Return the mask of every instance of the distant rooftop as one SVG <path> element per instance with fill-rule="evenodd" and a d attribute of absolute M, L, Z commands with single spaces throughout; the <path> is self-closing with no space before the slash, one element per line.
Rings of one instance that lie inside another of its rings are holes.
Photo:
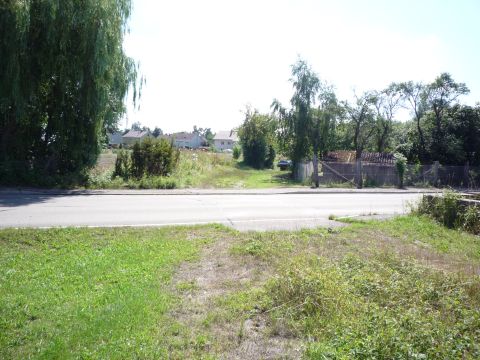
<path fill-rule="evenodd" d="M 141 138 L 144 136 L 149 134 L 149 131 L 142 131 L 130 130 L 129 132 L 122 136 L 125 138 Z"/>
<path fill-rule="evenodd" d="M 221 131 L 217 132 L 214 138 L 214 140 L 229 140 L 237 142 L 238 140 L 238 136 L 236 131 L 232 130 L 230 131 Z"/>
<path fill-rule="evenodd" d="M 183 132 L 179 132 L 177 133 L 162 135 L 159 137 L 163 138 L 170 139 L 174 138 L 175 140 L 188 141 L 189 141 L 195 138 L 197 135 L 201 137 L 200 138 L 204 139 L 203 137 L 198 134 L 194 133 Z"/>

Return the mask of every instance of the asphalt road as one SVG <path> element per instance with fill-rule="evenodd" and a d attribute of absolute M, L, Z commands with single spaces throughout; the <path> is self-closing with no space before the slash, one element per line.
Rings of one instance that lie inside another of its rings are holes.
<path fill-rule="evenodd" d="M 193 195 L 189 194 L 177 195 L 128 194 L 92 195 L 65 195 L 2 193 L 0 197 L 0 227 L 46 227 L 89 226 L 97 227 L 108 226 L 156 226 L 219 223 L 231 226 L 240 230 L 260 230 L 281 229 L 290 230 L 321 226 L 335 226 L 335 222 L 328 220 L 329 215 L 342 216 L 354 216 L 370 214 L 390 215 L 403 213 L 408 210 L 407 204 L 419 198 L 420 194 L 404 193 L 354 193 L 332 194 L 328 193 L 308 194 L 223 194 Z"/>

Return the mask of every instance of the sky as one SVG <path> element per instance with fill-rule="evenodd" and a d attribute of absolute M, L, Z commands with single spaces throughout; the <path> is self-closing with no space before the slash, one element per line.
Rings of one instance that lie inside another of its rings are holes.
<path fill-rule="evenodd" d="M 274 98 L 288 105 L 293 92 L 290 80 L 291 65 L 301 58 L 308 62 L 321 79 L 334 85 L 339 99 L 351 100 L 354 93 L 382 89 L 392 82 L 409 81 L 431 82 L 442 72 L 449 72 L 456 82 L 465 82 L 472 92 L 461 101 L 472 106 L 480 100 L 480 0 L 246 0 L 133 0 L 133 11 L 124 45 L 125 52 L 140 64 L 140 72 L 146 79 L 140 102 L 140 109 L 136 109 L 128 102 L 128 112 L 119 127 L 138 121 L 152 129 L 157 126 L 167 133 L 192 130 L 193 126 L 211 128 L 213 132 L 232 129 L 242 123 L 247 105 L 267 113 Z M 399 113 L 399 119 L 405 119 L 409 113 Z"/>

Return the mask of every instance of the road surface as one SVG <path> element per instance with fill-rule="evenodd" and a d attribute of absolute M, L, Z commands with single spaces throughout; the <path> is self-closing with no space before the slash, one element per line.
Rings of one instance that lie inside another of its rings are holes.
<path fill-rule="evenodd" d="M 334 226 L 335 222 L 328 220 L 330 215 L 341 216 L 354 216 L 370 214 L 383 214 L 387 215 L 400 214 L 408 211 L 408 203 L 417 200 L 422 194 L 408 193 L 326 193 L 304 194 L 292 193 L 282 194 L 268 193 L 253 194 L 155 195 L 149 194 L 65 195 L 8 193 L 0 193 L 0 228 L 11 227 L 44 227 L 89 226 L 93 227 L 114 226 L 156 226 L 219 223 L 234 227 L 239 230 L 260 230 L 281 229 L 290 230 L 321 226 Z"/>

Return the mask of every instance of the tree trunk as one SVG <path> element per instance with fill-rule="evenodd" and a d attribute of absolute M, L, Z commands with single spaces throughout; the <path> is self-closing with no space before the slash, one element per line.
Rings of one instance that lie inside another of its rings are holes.
<path fill-rule="evenodd" d="M 319 181 L 318 164 L 318 158 L 316 154 L 314 154 L 313 157 L 313 179 L 315 184 L 315 188 L 319 188 Z"/>
<path fill-rule="evenodd" d="M 421 129 L 420 120 L 421 120 L 417 115 L 417 129 L 419 133 L 421 150 L 420 151 L 420 161 L 424 161 L 425 160 L 424 156 L 425 158 L 426 149 L 425 140 L 422 128 Z"/>
<path fill-rule="evenodd" d="M 470 178 L 469 173 L 470 175 L 470 169 L 469 162 L 468 160 L 465 164 L 464 169 L 464 186 L 465 188 L 469 188 L 470 186 Z"/>
<path fill-rule="evenodd" d="M 438 183 L 438 175 L 439 165 L 439 161 L 435 161 L 433 165 L 433 184 L 436 188 L 439 184 Z"/>

